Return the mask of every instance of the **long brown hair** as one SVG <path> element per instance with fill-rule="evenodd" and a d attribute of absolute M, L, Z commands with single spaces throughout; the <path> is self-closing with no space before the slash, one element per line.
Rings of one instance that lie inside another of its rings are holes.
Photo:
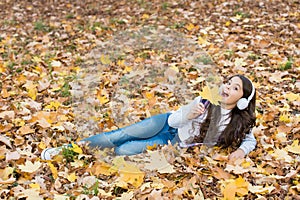
<path fill-rule="evenodd" d="M 228 115 L 230 118 L 230 122 L 222 132 L 217 140 L 217 146 L 226 147 L 232 146 L 237 148 L 245 137 L 245 135 L 249 133 L 251 129 L 255 124 L 256 117 L 255 116 L 255 104 L 256 94 L 255 92 L 253 98 L 251 99 L 247 108 L 243 110 L 241 110 L 236 106 L 232 109 Z M 221 111 L 221 107 L 210 104 L 208 111 L 207 116 L 203 123 L 201 123 L 200 128 L 200 132 L 199 136 L 195 138 L 196 142 L 203 142 L 204 139 L 209 129 L 214 129 L 214 131 L 218 131 L 217 125 L 220 119 Z M 249 79 L 242 75 L 235 75 L 230 77 L 227 81 L 234 77 L 238 77 L 242 80 L 243 88 L 243 98 L 248 98 L 252 91 L 252 84 Z"/>

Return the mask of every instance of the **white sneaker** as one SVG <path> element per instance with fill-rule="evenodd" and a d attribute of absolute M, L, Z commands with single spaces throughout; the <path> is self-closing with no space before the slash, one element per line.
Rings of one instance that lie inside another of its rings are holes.
<path fill-rule="evenodd" d="M 44 160 L 52 160 L 53 157 L 57 155 L 62 151 L 62 147 L 58 147 L 56 148 L 47 148 L 42 151 L 41 155 L 41 159 Z"/>

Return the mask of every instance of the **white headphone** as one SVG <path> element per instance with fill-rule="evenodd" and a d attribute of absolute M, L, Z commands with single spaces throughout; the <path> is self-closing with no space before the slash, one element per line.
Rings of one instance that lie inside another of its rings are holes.
<path fill-rule="evenodd" d="M 242 98 L 238 100 L 237 105 L 237 106 L 239 110 L 243 110 L 247 108 L 255 93 L 255 88 L 251 80 L 247 79 L 250 81 L 252 87 L 252 91 L 249 97 L 247 98 Z"/>

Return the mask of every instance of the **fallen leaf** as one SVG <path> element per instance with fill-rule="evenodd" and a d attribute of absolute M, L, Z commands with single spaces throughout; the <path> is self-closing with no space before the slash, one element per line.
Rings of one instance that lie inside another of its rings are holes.
<path fill-rule="evenodd" d="M 150 156 L 150 163 L 146 163 L 145 165 L 145 169 L 152 170 L 156 170 L 160 173 L 173 173 L 175 172 L 174 167 L 170 164 L 169 163 L 166 159 L 163 153 L 160 152 L 156 150 L 157 151 L 147 151 Z"/>
<path fill-rule="evenodd" d="M 67 176 L 67 178 L 72 184 L 77 178 L 77 177 L 75 173 L 75 172 L 72 173 Z"/>
<path fill-rule="evenodd" d="M 29 126 L 30 125 L 26 125 L 24 126 L 23 126 L 20 128 L 19 129 L 17 132 L 18 134 L 22 136 L 25 135 L 32 133 L 33 133 L 36 131 Z"/>
<path fill-rule="evenodd" d="M 20 165 L 18 166 L 21 171 L 25 172 L 32 173 L 38 170 L 42 165 L 42 163 L 38 161 L 37 161 L 33 163 L 31 161 L 27 160 L 25 163 L 25 165 Z"/>
<path fill-rule="evenodd" d="M 101 63 L 105 65 L 109 65 L 111 62 L 110 58 L 108 57 L 110 56 L 105 55 L 101 55 L 100 58 Z"/>
<path fill-rule="evenodd" d="M 110 170 L 109 170 L 111 167 L 112 166 L 104 162 L 98 161 L 94 163 L 92 167 L 88 168 L 88 172 L 89 172 L 94 175 L 99 176 L 100 174 L 107 175 L 107 176 L 112 174 Z"/>
<path fill-rule="evenodd" d="M 286 161 L 287 163 L 291 163 L 293 160 L 293 159 L 289 154 L 288 156 L 288 152 L 284 149 L 279 149 L 277 147 L 271 155 L 276 159 Z"/>
<path fill-rule="evenodd" d="M 299 140 L 294 140 L 292 144 L 287 146 L 286 148 L 288 152 L 290 152 L 296 154 L 300 154 L 300 149 Z"/>
<path fill-rule="evenodd" d="M 16 151 L 12 152 L 7 152 L 6 155 L 6 161 L 17 160 L 21 157 L 19 153 Z"/>
<path fill-rule="evenodd" d="M 0 135 L 0 142 L 4 143 L 6 145 L 11 148 L 12 148 L 11 142 L 10 142 L 9 138 L 6 137 L 2 135 Z"/>
<path fill-rule="evenodd" d="M 80 148 L 77 144 L 73 143 L 72 142 L 72 147 L 70 147 L 72 151 L 73 151 L 79 154 L 82 154 L 83 152 L 81 148 L 81 146 Z"/>
<path fill-rule="evenodd" d="M 40 193 L 38 189 L 37 188 L 33 188 L 31 189 L 25 189 L 23 192 L 24 196 L 28 198 L 25 199 L 30 200 L 43 200 L 43 198 L 38 194 Z"/>
<path fill-rule="evenodd" d="M 49 166 L 52 173 L 53 178 L 56 179 L 58 178 L 58 171 L 56 167 L 49 161 L 50 162 L 47 162 Z"/>
<path fill-rule="evenodd" d="M 248 186 L 250 192 L 256 194 L 267 194 L 271 193 L 274 189 L 277 189 L 273 186 L 271 186 L 265 185 L 267 186 L 257 185 L 253 186 L 252 184 L 249 184 L 249 188 Z"/>
<path fill-rule="evenodd" d="M 113 160 L 113 164 L 114 164 L 110 169 L 111 173 L 118 172 L 119 176 L 119 177 L 117 180 L 118 187 L 119 186 L 125 188 L 129 187 L 128 186 L 128 184 L 130 184 L 137 188 L 138 187 L 143 183 L 144 178 L 145 174 L 144 172 L 140 171 L 140 169 L 134 165 L 130 164 L 125 161 L 123 157 L 117 157 Z"/>
<path fill-rule="evenodd" d="M 206 99 L 211 103 L 215 105 L 219 105 L 219 103 L 222 99 L 219 93 L 219 88 L 218 90 L 217 86 L 213 86 L 212 88 L 207 86 L 205 86 L 200 93 L 200 96 L 204 99 Z"/>
<path fill-rule="evenodd" d="M 13 111 L 4 111 L 0 113 L 0 118 L 5 119 L 14 119 L 15 117 L 15 112 Z"/>
<path fill-rule="evenodd" d="M 236 179 L 232 179 L 226 182 L 225 183 L 224 187 L 222 191 L 223 195 L 224 195 L 224 199 L 231 200 L 235 200 L 236 195 L 240 196 L 244 196 L 248 193 L 248 189 L 249 183 L 246 181 L 240 176 Z"/>

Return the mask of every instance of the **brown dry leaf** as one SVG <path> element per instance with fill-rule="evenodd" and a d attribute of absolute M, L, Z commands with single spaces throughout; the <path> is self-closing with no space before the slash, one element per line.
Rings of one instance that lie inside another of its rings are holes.
<path fill-rule="evenodd" d="M 6 132 L 12 129 L 13 128 L 13 124 L 8 124 L 4 125 L 0 124 L 0 133 Z"/>
<path fill-rule="evenodd" d="M 94 175 L 99 176 L 100 174 L 107 175 L 107 176 L 111 175 L 111 171 L 109 170 L 111 167 L 112 166 L 104 162 L 98 161 L 94 163 L 93 166 L 88 169 L 88 173 L 89 172 Z"/>
<path fill-rule="evenodd" d="M 0 112 L 0 118 L 5 119 L 14 119 L 15 117 L 15 112 L 13 111 L 2 111 L 4 112 Z"/>
<path fill-rule="evenodd" d="M 230 178 L 231 177 L 230 173 L 226 172 L 222 168 L 216 167 L 214 167 L 210 170 L 212 171 L 212 175 L 216 178 L 218 179 L 222 179 L 226 180 Z"/>
<path fill-rule="evenodd" d="M 267 186 L 257 185 L 253 186 L 252 184 L 249 184 L 249 188 L 248 186 L 250 192 L 256 194 L 267 194 L 271 193 L 274 189 L 276 189 L 275 187 L 271 185 L 272 186 L 265 185 Z"/>
<path fill-rule="evenodd" d="M 7 152 L 6 155 L 6 161 L 16 160 L 20 159 L 21 155 L 16 151 L 12 152 Z"/>
<path fill-rule="evenodd" d="M 8 137 L 6 137 L 2 135 L 0 135 L 0 142 L 4 143 L 6 145 L 11 148 L 12 148 L 12 145 Z"/>
<path fill-rule="evenodd" d="M 22 136 L 28 134 L 34 133 L 36 131 L 33 129 L 29 127 L 31 126 L 27 125 L 24 125 L 26 126 L 22 126 L 22 127 L 18 129 L 17 133 Z"/>
<path fill-rule="evenodd" d="M 148 153 L 150 156 L 150 162 L 145 164 L 145 169 L 153 171 L 158 171 L 158 172 L 163 174 L 164 173 L 173 173 L 175 172 L 174 168 L 166 159 L 164 155 L 164 154 L 157 150 L 153 151 L 149 151 L 148 149 Z"/>

